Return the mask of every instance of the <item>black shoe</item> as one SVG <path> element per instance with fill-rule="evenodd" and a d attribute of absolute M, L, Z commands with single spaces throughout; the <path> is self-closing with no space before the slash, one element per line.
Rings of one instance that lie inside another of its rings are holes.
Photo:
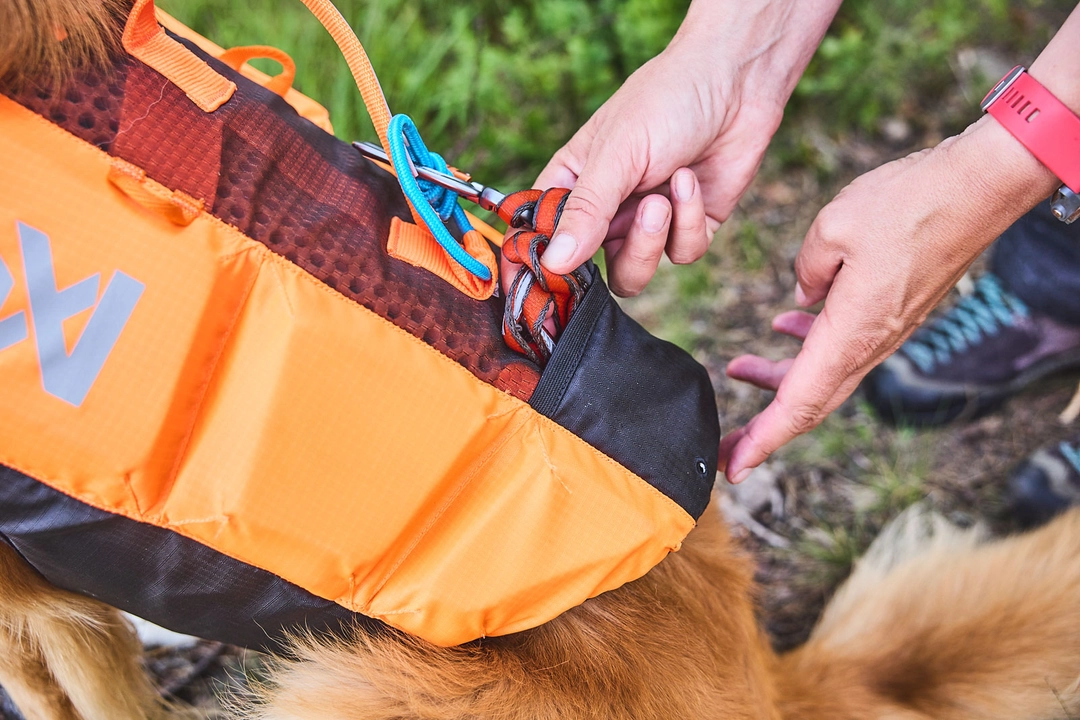
<path fill-rule="evenodd" d="M 1006 398 L 1044 376 L 1062 370 L 1080 367 L 1080 327 L 1068 326 L 1032 311 L 1018 297 L 1007 291 L 996 276 L 988 273 L 977 282 L 974 292 L 961 300 L 952 310 L 917 331 L 899 350 L 863 380 L 864 394 L 882 419 L 895 424 L 929 426 L 978 417 L 1000 406 Z"/>
<path fill-rule="evenodd" d="M 1055 445 L 1041 448 L 1023 462 L 1012 474 L 1008 488 L 1008 499 L 1010 508 L 1017 521 L 1024 527 L 1033 527 L 1043 524 L 1070 506 L 1080 502 L 1080 437 L 1071 442 L 1064 441 Z"/>

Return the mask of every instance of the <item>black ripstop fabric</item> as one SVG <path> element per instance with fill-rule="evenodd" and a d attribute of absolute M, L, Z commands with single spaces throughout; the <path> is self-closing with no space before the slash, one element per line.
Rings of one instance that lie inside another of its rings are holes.
<path fill-rule="evenodd" d="M 535 410 L 549 417 L 654 486 L 696 519 L 702 514 L 709 500 L 717 467 L 720 429 L 714 393 L 707 371 L 685 351 L 650 334 L 617 306 L 595 267 L 590 267 L 593 281 L 559 341 L 530 402 Z"/>
<path fill-rule="evenodd" d="M 170 629 L 208 639 L 261 650 L 277 651 L 286 631 L 303 629 L 340 634 L 354 624 L 372 632 L 384 626 L 379 621 L 351 612 L 333 602 L 318 597 L 273 574 L 234 559 L 172 531 L 93 508 L 9 467 L 0 466 L 0 534 L 44 577 L 58 587 L 89 596 Z"/>

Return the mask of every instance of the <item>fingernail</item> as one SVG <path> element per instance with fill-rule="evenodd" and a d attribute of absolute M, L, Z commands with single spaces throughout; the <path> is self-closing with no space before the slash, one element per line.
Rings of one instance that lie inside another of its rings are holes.
<path fill-rule="evenodd" d="M 560 266 L 566 264 L 572 257 L 576 251 L 578 245 L 576 239 L 571 235 L 564 232 L 556 235 L 549 244 L 541 258 L 541 262 L 545 267 Z"/>
<path fill-rule="evenodd" d="M 683 172 L 681 171 L 676 173 L 673 179 L 672 186 L 673 193 L 679 201 L 686 202 L 692 198 L 694 191 L 694 176 L 692 172 Z"/>
<path fill-rule="evenodd" d="M 753 468 L 745 468 L 733 477 L 730 482 L 733 484 L 739 484 L 746 480 L 749 477 L 753 470 Z"/>
<path fill-rule="evenodd" d="M 665 202 L 650 202 L 643 208 L 641 220 L 642 228 L 648 233 L 653 234 L 661 232 L 667 224 L 670 210 Z"/>
<path fill-rule="evenodd" d="M 806 295 L 800 284 L 797 283 L 795 287 L 795 298 L 797 303 L 801 306 L 805 306 L 808 304 Z"/>

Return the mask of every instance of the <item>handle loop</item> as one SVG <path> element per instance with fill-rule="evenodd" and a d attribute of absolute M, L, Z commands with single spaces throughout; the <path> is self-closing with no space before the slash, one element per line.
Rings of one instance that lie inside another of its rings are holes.
<path fill-rule="evenodd" d="M 261 45 L 231 47 L 217 58 L 238 72 L 244 64 L 253 59 L 260 58 L 271 59 L 281 65 L 282 71 L 268 80 L 263 86 L 284 98 L 293 85 L 296 73 L 296 65 L 292 58 L 285 52 L 275 47 Z"/>

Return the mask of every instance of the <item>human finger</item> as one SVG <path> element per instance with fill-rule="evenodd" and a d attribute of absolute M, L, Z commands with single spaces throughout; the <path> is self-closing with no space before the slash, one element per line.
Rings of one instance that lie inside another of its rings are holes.
<path fill-rule="evenodd" d="M 789 358 L 778 361 L 773 361 L 754 355 L 743 355 L 735 358 L 727 364 L 726 373 L 730 378 L 743 382 L 747 382 L 762 389 L 775 391 L 778 387 L 789 370 L 794 360 Z"/>
<path fill-rule="evenodd" d="M 858 309 L 861 305 L 852 303 L 854 290 L 838 285 L 821 313 L 816 318 L 799 353 L 779 384 L 776 397 L 748 426 L 744 437 L 733 450 L 728 467 L 728 476 L 734 483 L 742 479 L 773 452 L 795 437 L 812 429 L 853 390 L 879 353 L 874 337 L 860 335 L 858 317 L 853 317 L 850 308 Z M 833 320 L 829 312 L 841 312 L 838 321 Z"/>
<path fill-rule="evenodd" d="M 609 224 L 623 202 L 639 184 L 642 174 L 633 155 L 633 150 L 626 141 L 610 140 L 593 144 L 591 151 L 564 206 L 556 232 L 540 261 L 548 270 L 562 274 L 569 273 L 591 257 L 607 237 Z"/>
<path fill-rule="evenodd" d="M 780 314 L 775 317 L 772 322 L 772 329 L 783 334 L 791 336 L 804 341 L 809 332 L 817 315 L 800 311 L 789 311 Z"/>
<path fill-rule="evenodd" d="M 673 217 L 666 250 L 668 256 L 674 264 L 689 264 L 701 258 L 711 245 L 712 233 L 707 232 L 704 199 L 695 173 L 690 168 L 680 168 L 672 176 L 669 182 Z"/>
<path fill-rule="evenodd" d="M 636 295 L 645 287 L 657 269 L 667 243 L 672 217 L 672 207 L 670 201 L 662 195 L 652 195 L 643 199 L 639 205 L 635 220 L 623 241 L 617 247 L 609 242 L 608 281 L 613 293 L 623 297 Z"/>
<path fill-rule="evenodd" d="M 745 434 L 745 427 L 740 427 L 722 436 L 719 446 L 718 459 L 718 472 L 726 472 L 728 460 L 733 450 Z"/>
<path fill-rule="evenodd" d="M 825 298 L 837 273 L 843 265 L 842 257 L 829 248 L 827 238 L 831 236 L 834 221 L 830 205 L 821 210 L 808 231 L 796 257 L 795 264 L 796 283 L 795 294 L 796 303 L 804 307 L 812 306 Z"/>

